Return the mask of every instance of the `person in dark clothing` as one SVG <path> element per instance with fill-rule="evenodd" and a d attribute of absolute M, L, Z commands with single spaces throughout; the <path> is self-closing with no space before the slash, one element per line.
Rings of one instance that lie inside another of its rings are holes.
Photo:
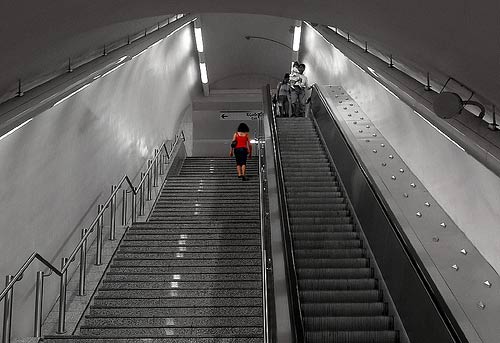
<path fill-rule="evenodd" d="M 244 123 L 240 123 L 237 129 L 237 132 L 234 133 L 231 145 L 230 154 L 231 158 L 234 154 L 236 161 L 236 168 L 238 177 L 245 181 L 247 180 L 246 173 L 246 165 L 247 157 L 251 159 L 252 151 L 252 146 L 250 142 L 249 127 Z"/>

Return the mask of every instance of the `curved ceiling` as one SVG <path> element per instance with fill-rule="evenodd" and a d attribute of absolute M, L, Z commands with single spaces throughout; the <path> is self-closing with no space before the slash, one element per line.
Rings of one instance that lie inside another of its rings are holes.
<path fill-rule="evenodd" d="M 0 64 L 2 71 L 0 78 L 0 89 L 22 75 L 24 67 L 34 65 L 41 55 L 74 37 L 93 30 L 120 22 L 175 13 L 248 13 L 301 19 L 323 24 L 335 26 L 364 37 L 381 49 L 412 62 L 424 69 L 453 77 L 500 106 L 500 78 L 500 40 L 498 34 L 500 30 L 500 2 L 496 0 L 484 0 L 480 2 L 441 0 L 403 1 L 397 0 L 375 1 L 349 0 L 307 0 L 242 1 L 226 0 L 185 0 L 181 1 L 163 0 L 113 0 L 94 2 L 79 0 L 68 1 L 56 0 L 45 2 L 27 0 L 22 2 L 6 1 L 0 3 Z"/>

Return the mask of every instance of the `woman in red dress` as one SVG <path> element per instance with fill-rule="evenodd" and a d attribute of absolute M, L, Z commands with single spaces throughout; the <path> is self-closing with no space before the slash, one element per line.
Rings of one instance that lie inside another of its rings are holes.
<path fill-rule="evenodd" d="M 249 127 L 244 123 L 240 123 L 238 127 L 237 132 L 234 133 L 233 138 L 231 145 L 230 154 L 231 158 L 234 154 L 236 161 L 236 166 L 238 178 L 240 178 L 244 181 L 248 180 L 247 179 L 246 174 L 246 165 L 247 157 L 251 159 L 252 151 L 252 146 L 250 142 Z"/>

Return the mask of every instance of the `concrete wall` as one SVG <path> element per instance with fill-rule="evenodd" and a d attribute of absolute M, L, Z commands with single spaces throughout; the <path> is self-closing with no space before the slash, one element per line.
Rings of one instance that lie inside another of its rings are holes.
<path fill-rule="evenodd" d="M 255 89 L 253 90 L 235 90 L 217 91 L 208 97 L 201 97 L 194 100 L 192 122 L 193 127 L 192 152 L 193 156 L 228 156 L 233 133 L 234 133 L 241 122 L 245 122 L 249 126 L 251 138 L 255 138 L 255 133 L 257 129 L 257 120 L 248 119 L 246 113 L 254 113 L 262 111 L 262 93 L 261 89 Z M 225 112 L 227 115 L 222 116 Z"/>
<path fill-rule="evenodd" d="M 103 202 L 109 195 L 111 184 L 117 182 L 125 173 L 134 177 L 158 144 L 174 136 L 180 126 L 184 116 L 190 117 L 192 109 L 191 96 L 201 95 L 201 85 L 191 26 L 187 26 L 110 74 L 95 81 L 88 87 L 62 103 L 42 113 L 16 132 L 0 141 L 0 275 L 13 274 L 34 250 L 59 267 L 61 257 L 67 257 L 78 242 L 82 228 L 94 218 L 97 204 Z M 31 334 L 33 305 L 33 274 L 38 270 L 34 267 L 29 269 L 24 278 L 15 289 L 15 308 L 13 337 Z M 45 304 L 46 312 L 52 305 L 56 296 L 56 277 L 49 277 L 47 281 Z"/>
<path fill-rule="evenodd" d="M 311 83 L 340 85 L 353 97 L 425 186 L 466 235 L 495 269 L 500 272 L 500 238 L 497 233 L 500 226 L 500 179 L 438 131 L 405 104 L 385 89 L 373 78 L 351 62 L 338 50 L 308 26 L 304 26 L 300 56 L 301 61 L 307 65 L 305 73 Z"/>

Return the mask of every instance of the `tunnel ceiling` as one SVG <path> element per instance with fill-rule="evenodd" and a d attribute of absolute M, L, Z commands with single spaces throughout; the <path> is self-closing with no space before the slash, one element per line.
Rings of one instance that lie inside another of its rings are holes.
<path fill-rule="evenodd" d="M 4 1 L 0 3 L 0 64 L 2 71 L 0 78 L 0 91 L 11 85 L 28 70 L 47 67 L 45 56 L 54 55 L 54 50 L 70 44 L 73 37 L 128 21 L 177 13 L 237 13 L 260 14 L 289 18 L 295 18 L 334 26 L 364 37 L 381 49 L 412 62 L 424 70 L 451 76 L 500 105 L 500 39 L 498 35 L 500 31 L 500 2 L 496 0 L 484 0 L 479 3 L 445 0 L 441 1 L 427 0 L 409 2 L 396 0 L 378 1 L 346 0 L 331 1 L 317 0 L 302 1 L 292 0 L 275 0 L 271 2 L 262 0 L 245 1 L 223 0 L 212 1 L 192 0 L 175 1 L 163 0 L 114 0 L 94 2 L 79 0 L 68 1 L 56 0 L 45 2 L 27 0 L 22 2 Z M 241 35 L 236 22 L 225 31 L 225 39 L 234 40 L 233 34 Z M 249 66 L 256 61 L 243 61 L 243 66 Z M 266 66 L 262 65 L 263 73 L 267 73 Z M 272 32 L 275 27 L 271 26 L 267 32 Z M 214 78 L 224 78 L 222 74 Z"/>

